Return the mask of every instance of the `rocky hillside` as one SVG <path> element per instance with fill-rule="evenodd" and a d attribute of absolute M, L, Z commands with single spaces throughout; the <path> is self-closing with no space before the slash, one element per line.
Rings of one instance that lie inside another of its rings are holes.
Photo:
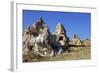
<path fill-rule="evenodd" d="M 40 17 L 37 22 L 32 25 L 33 26 L 28 26 L 23 33 L 23 37 L 22 42 L 23 40 L 22 44 L 23 42 L 23 62 L 35 61 L 39 61 L 42 57 L 42 59 L 45 58 L 50 57 L 48 58 L 52 57 L 62 54 L 66 52 L 70 52 L 70 46 L 74 45 L 75 46 L 87 45 L 87 43 L 89 44 L 88 45 L 91 43 L 88 43 L 89 42 L 91 42 L 87 40 L 85 41 L 81 41 L 81 40 L 78 35 L 74 35 L 74 36 L 70 41 L 69 38 L 66 33 L 66 30 L 63 25 L 64 24 L 58 23 L 54 32 L 50 32 L 50 31 L 47 25 L 43 20 L 41 17 Z"/>

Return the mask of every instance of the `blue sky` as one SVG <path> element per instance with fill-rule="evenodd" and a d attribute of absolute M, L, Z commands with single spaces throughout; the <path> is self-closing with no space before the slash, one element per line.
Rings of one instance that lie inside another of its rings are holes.
<path fill-rule="evenodd" d="M 78 34 L 82 40 L 83 39 L 90 38 L 91 36 L 91 15 L 90 13 L 86 13 L 72 12 L 63 12 L 49 11 L 43 11 L 29 10 L 23 10 L 23 30 L 25 30 L 25 28 L 29 25 L 31 26 L 32 24 L 38 21 L 39 17 L 42 17 L 44 21 L 48 26 L 50 30 L 50 32 L 54 32 L 57 24 L 59 23 L 57 22 L 61 22 L 65 28 L 67 32 L 68 37 L 72 38 L 74 34 Z"/>

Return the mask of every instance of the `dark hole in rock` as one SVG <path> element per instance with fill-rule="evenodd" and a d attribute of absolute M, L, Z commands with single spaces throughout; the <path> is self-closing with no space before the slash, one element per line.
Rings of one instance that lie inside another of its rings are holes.
<path fill-rule="evenodd" d="M 62 40 L 64 39 L 62 38 L 64 37 L 60 36 L 59 41 Z"/>
<path fill-rule="evenodd" d="M 26 32 L 27 36 L 29 33 L 30 32 Z"/>

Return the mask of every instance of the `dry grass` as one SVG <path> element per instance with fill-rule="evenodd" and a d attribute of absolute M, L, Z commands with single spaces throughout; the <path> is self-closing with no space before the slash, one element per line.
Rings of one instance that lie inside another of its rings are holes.
<path fill-rule="evenodd" d="M 83 47 L 85 48 L 81 47 L 80 48 L 72 50 L 71 51 L 70 53 L 66 53 L 66 52 L 63 54 L 49 59 L 49 61 L 57 61 L 70 60 L 78 60 L 82 59 L 80 60 L 85 59 L 90 59 L 91 57 L 91 51 L 90 47 Z"/>

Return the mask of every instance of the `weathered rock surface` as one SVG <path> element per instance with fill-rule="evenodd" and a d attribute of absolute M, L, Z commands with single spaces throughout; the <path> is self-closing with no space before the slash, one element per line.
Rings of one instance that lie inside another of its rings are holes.
<path fill-rule="evenodd" d="M 34 23 L 34 25 L 30 27 L 31 26 L 28 26 L 23 35 L 23 51 L 24 59 L 26 54 L 28 56 L 30 51 L 31 51 L 31 55 L 32 55 L 36 54 L 34 55 L 45 56 L 43 57 L 48 56 L 53 56 L 53 51 L 50 44 L 49 43 L 49 35 L 50 33 L 48 27 L 44 22 L 41 17 L 40 19 L 39 17 L 39 19 L 36 23 L 35 25 Z"/>
<path fill-rule="evenodd" d="M 66 31 L 63 25 L 64 24 L 58 23 L 58 26 L 57 24 L 55 32 L 56 38 L 56 42 L 60 44 L 63 49 L 64 50 L 68 50 L 69 43 L 69 39 L 66 33 Z"/>
<path fill-rule="evenodd" d="M 71 38 L 70 44 L 73 45 L 79 46 L 83 44 L 82 43 L 79 36 L 78 36 L 76 33 L 72 39 Z"/>

